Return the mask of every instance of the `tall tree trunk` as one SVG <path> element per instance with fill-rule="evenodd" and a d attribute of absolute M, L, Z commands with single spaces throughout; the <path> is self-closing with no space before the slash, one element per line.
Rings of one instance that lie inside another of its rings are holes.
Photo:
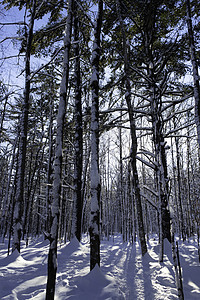
<path fill-rule="evenodd" d="M 102 23 L 103 5 L 103 0 L 98 0 L 98 13 L 95 27 L 94 32 L 94 39 L 92 57 L 92 76 L 91 80 L 92 98 L 91 123 L 91 180 L 91 203 L 90 222 L 90 226 L 89 230 L 90 234 L 90 271 L 94 268 L 96 264 L 100 265 L 100 228 L 100 185 L 99 162 L 99 71 L 100 49 L 100 36 Z"/>
<path fill-rule="evenodd" d="M 132 143 L 130 155 L 131 157 L 131 164 L 133 175 L 133 187 L 135 196 L 137 216 L 138 220 L 138 232 L 141 245 L 142 255 L 144 255 L 147 251 L 147 247 L 145 237 L 143 218 L 142 205 L 141 201 L 140 188 L 138 174 L 136 161 L 137 151 L 137 143 L 136 128 L 133 109 L 131 101 L 131 88 L 129 74 L 130 76 L 129 55 L 129 45 L 126 36 L 125 26 L 121 16 L 120 9 L 120 5 L 119 0 L 117 0 L 117 10 L 119 13 L 119 19 L 121 27 L 123 43 L 124 59 L 125 84 L 126 92 L 125 97 L 128 109 L 130 126 L 131 142 Z"/>
<path fill-rule="evenodd" d="M 19 156 L 17 184 L 15 204 L 14 213 L 13 228 L 14 238 L 13 236 L 12 252 L 16 249 L 20 252 L 20 245 L 22 226 L 22 216 L 24 197 L 23 192 L 24 194 L 24 177 L 25 173 L 26 153 L 27 136 L 28 126 L 29 103 L 30 93 L 30 62 L 31 50 L 33 35 L 33 30 L 35 17 L 36 7 L 36 2 L 37 1 L 33 0 L 31 12 L 31 19 L 29 25 L 28 35 L 27 40 L 26 54 L 25 67 L 25 83 L 24 96 L 24 100 L 22 108 L 22 113 L 20 129 Z"/>
<path fill-rule="evenodd" d="M 126 241 L 126 233 L 125 235 L 126 229 L 126 224 L 125 219 L 126 221 L 125 208 L 125 201 L 123 189 L 124 189 L 123 176 L 123 159 L 122 142 L 122 129 L 123 128 L 119 127 L 119 200 L 121 204 L 121 219 L 122 229 L 123 241 Z M 122 112 L 120 112 L 120 120 L 122 123 Z M 122 102 L 121 105 L 122 107 Z"/>
<path fill-rule="evenodd" d="M 187 130 L 187 165 L 187 190 L 188 188 L 187 197 L 187 206 L 188 218 L 189 236 L 193 235 L 194 234 L 193 221 L 192 213 L 191 196 L 191 177 L 190 179 L 191 173 L 191 169 L 190 165 L 191 161 L 191 150 L 189 138 L 189 127 Z M 188 122 L 189 120 L 189 111 L 187 116 L 188 118 Z"/>
<path fill-rule="evenodd" d="M 167 165 L 167 161 L 165 147 L 165 142 L 163 132 L 162 102 L 162 96 L 154 66 L 154 57 L 153 46 L 155 31 L 155 19 L 157 12 L 157 5 L 150 5 L 148 10 L 146 12 L 146 16 L 144 26 L 144 36 L 145 52 L 147 63 L 147 74 L 150 80 L 148 82 L 149 95 L 150 107 L 150 111 L 152 126 L 153 140 L 153 144 L 155 156 L 156 168 L 156 176 L 158 195 L 160 210 L 159 218 L 160 224 L 160 256 L 159 260 L 162 261 L 163 260 L 164 240 L 166 237 L 171 243 L 170 222 L 170 215 L 168 206 L 169 194 L 168 182 Z M 167 80 L 164 76 L 162 85 Z"/>
<path fill-rule="evenodd" d="M 60 205 L 61 187 L 62 161 L 63 139 L 64 123 L 65 117 L 67 97 L 67 93 L 69 74 L 69 63 L 71 42 L 72 22 L 72 16 L 73 0 L 69 0 L 68 13 L 66 24 L 66 34 L 64 38 L 64 51 L 63 70 L 63 74 L 60 89 L 60 98 L 57 117 L 57 130 L 56 137 L 55 156 L 54 171 L 53 192 L 52 215 L 52 222 L 50 235 L 48 237 L 50 241 L 50 245 L 48 257 L 48 274 L 46 292 L 46 299 L 50 300 L 54 299 L 55 290 L 55 286 L 57 267 L 57 245 L 59 222 L 59 213 Z"/>
<path fill-rule="evenodd" d="M 195 46 L 193 29 L 192 24 L 191 9 L 190 0 L 186 0 L 187 16 L 187 21 L 188 33 L 190 50 L 192 66 L 193 70 L 194 93 L 195 103 L 195 120 L 197 128 L 197 137 L 199 146 L 200 148 L 200 87 L 199 82 L 198 65 L 196 55 Z"/>
<path fill-rule="evenodd" d="M 51 226 L 50 222 L 51 218 L 51 208 L 50 210 L 51 202 L 51 194 L 52 174 L 53 170 L 52 166 L 53 150 L 53 112 L 54 111 L 53 104 L 53 97 L 51 94 L 50 103 L 50 113 L 49 120 L 48 141 L 49 139 L 48 145 L 49 149 L 48 150 L 47 176 L 46 197 L 46 214 L 45 229 L 48 233 L 50 230 L 50 226 Z"/>
<path fill-rule="evenodd" d="M 75 66 L 74 78 L 75 88 L 75 155 L 74 178 L 74 187 L 75 191 L 74 196 L 74 206 L 75 210 L 74 214 L 75 228 L 75 235 L 80 242 L 81 236 L 82 212 L 83 205 L 82 194 L 82 175 L 83 153 L 83 141 L 82 118 L 82 114 L 81 91 L 80 64 L 79 41 L 79 21 L 77 12 L 78 8 L 75 4 L 74 31 L 74 44 Z"/>

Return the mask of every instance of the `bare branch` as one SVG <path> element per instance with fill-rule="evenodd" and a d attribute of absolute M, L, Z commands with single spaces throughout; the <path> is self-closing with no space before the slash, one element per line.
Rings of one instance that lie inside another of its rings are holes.
<path fill-rule="evenodd" d="M 188 123 L 185 125 L 176 129 L 170 130 L 167 134 L 166 132 L 165 137 L 167 137 L 172 134 L 178 132 L 180 130 L 187 128 L 196 124 L 195 122 L 191 122 L 193 123 Z"/>
<path fill-rule="evenodd" d="M 145 200 L 147 200 L 149 204 L 151 204 L 158 212 L 158 205 L 157 205 L 150 199 L 149 198 L 149 197 L 141 192 L 141 196 L 145 198 Z"/>
<path fill-rule="evenodd" d="M 4 22 L 6 23 L 0 22 L 0 25 L 4 25 L 2 26 L 7 25 L 23 25 L 28 26 L 28 24 L 27 23 L 23 21 L 18 21 L 20 22 Z"/>
<path fill-rule="evenodd" d="M 33 73 L 31 76 L 30 80 L 32 80 L 35 75 L 51 63 L 62 49 L 64 48 L 62 47 L 59 49 L 58 49 L 51 59 L 50 61 L 43 65 L 38 69 L 34 72 Z"/>

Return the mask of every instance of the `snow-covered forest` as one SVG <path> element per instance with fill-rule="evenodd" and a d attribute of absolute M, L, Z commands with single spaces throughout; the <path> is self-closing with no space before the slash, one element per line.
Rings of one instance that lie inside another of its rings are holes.
<path fill-rule="evenodd" d="M 198 0 L 96 0 L 32 0 L 28 1 L 0 0 L 0 211 L 0 299 L 88 299 L 182 299 L 191 300 L 200 298 L 200 125 L 200 96 L 199 75 L 200 53 L 200 4 Z"/>

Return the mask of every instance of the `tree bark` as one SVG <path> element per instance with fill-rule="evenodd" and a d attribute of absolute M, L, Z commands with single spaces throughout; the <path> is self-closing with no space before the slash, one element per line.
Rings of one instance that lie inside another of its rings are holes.
<path fill-rule="evenodd" d="M 90 226 L 89 230 L 90 234 L 90 271 L 94 268 L 96 264 L 100 265 L 100 215 L 100 185 L 99 162 L 99 71 L 100 49 L 100 36 L 102 23 L 103 5 L 103 0 L 98 0 L 98 14 L 94 31 L 94 39 L 92 57 L 92 76 L 91 80 L 92 98 L 91 123 L 91 180 L 91 201 L 90 222 Z"/>
<path fill-rule="evenodd" d="M 75 154 L 74 177 L 74 187 L 75 191 L 74 196 L 74 206 L 75 210 L 74 214 L 75 230 L 75 235 L 80 242 L 81 236 L 82 212 L 83 205 L 82 194 L 82 175 L 83 153 L 83 141 L 82 118 L 82 114 L 81 91 L 81 85 L 80 64 L 79 41 L 79 22 L 77 12 L 78 7 L 75 5 L 74 29 L 74 44 L 75 66 L 74 78 L 75 86 Z"/>
<path fill-rule="evenodd" d="M 26 155 L 27 134 L 28 128 L 28 119 L 29 109 L 30 87 L 30 63 L 31 49 L 33 37 L 33 30 L 35 17 L 36 7 L 36 2 L 37 1 L 33 0 L 31 14 L 31 19 L 29 25 L 28 35 L 27 40 L 25 70 L 25 80 L 24 99 L 22 109 L 22 114 L 20 128 L 21 128 L 20 133 L 19 151 L 18 166 L 18 171 L 17 184 L 15 204 L 14 210 L 13 231 L 14 234 L 12 248 L 13 252 L 16 248 L 20 253 L 20 244 L 22 228 L 22 216 L 24 197 L 24 177 L 25 173 Z"/>
<path fill-rule="evenodd" d="M 45 229 L 48 233 L 50 230 L 51 222 L 50 224 L 51 216 L 51 198 L 52 191 L 51 187 L 52 181 L 52 175 L 53 169 L 52 165 L 53 155 L 53 115 L 54 108 L 53 103 L 53 97 L 51 94 L 50 103 L 50 112 L 49 121 L 48 140 L 49 140 L 48 145 L 48 154 L 47 177 L 46 196 L 46 214 Z"/>
<path fill-rule="evenodd" d="M 69 0 L 68 14 L 66 24 L 66 34 L 64 38 L 64 51 L 63 70 L 63 74 L 60 89 L 60 98 L 57 117 L 57 131 L 56 135 L 55 158 L 54 169 L 53 192 L 52 215 L 52 220 L 51 231 L 48 237 L 50 241 L 50 245 L 48 257 L 48 274 L 46 292 L 46 299 L 50 300 L 54 299 L 55 290 L 55 286 L 57 267 L 57 245 L 59 222 L 60 200 L 61 195 L 62 163 L 63 137 L 64 122 L 65 118 L 66 107 L 67 97 L 67 93 L 69 74 L 69 63 L 71 43 L 72 21 L 72 16 L 73 0 Z"/>

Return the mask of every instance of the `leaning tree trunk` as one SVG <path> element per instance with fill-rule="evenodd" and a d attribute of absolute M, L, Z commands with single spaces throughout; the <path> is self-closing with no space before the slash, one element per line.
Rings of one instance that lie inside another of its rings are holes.
<path fill-rule="evenodd" d="M 99 70 L 100 48 L 100 37 L 102 21 L 103 5 L 103 1 L 99 0 L 98 5 L 98 14 L 96 24 L 94 31 L 94 40 L 92 56 L 92 76 L 91 80 L 92 98 L 91 123 L 91 180 L 91 203 L 90 222 L 90 226 L 89 230 L 90 234 L 90 271 L 94 268 L 96 264 L 100 265 L 100 215 L 100 185 L 99 162 Z"/>
<path fill-rule="evenodd" d="M 18 161 L 18 171 L 17 184 L 15 204 L 14 210 L 13 231 L 14 234 L 12 248 L 13 252 L 16 248 L 20 253 L 20 244 L 22 228 L 22 216 L 24 197 L 24 178 L 25 174 L 26 152 L 27 137 L 28 125 L 29 103 L 30 93 L 30 64 L 31 48 L 33 37 L 33 30 L 35 17 L 36 7 L 36 2 L 37 1 L 33 0 L 32 6 L 31 17 L 28 34 L 27 41 L 26 53 L 25 64 L 25 83 L 24 96 L 24 100 L 22 108 L 22 114 L 20 126 L 20 138 L 18 156 L 19 154 Z"/>
<path fill-rule="evenodd" d="M 125 97 L 128 109 L 130 126 L 131 140 L 132 143 L 130 155 L 132 171 L 133 173 L 133 185 L 135 196 L 137 214 L 138 224 L 138 232 L 141 245 L 142 255 L 144 255 L 147 251 L 147 247 L 145 238 L 145 234 L 143 220 L 143 216 L 141 200 L 139 181 L 136 162 L 137 150 L 137 145 L 136 128 L 133 109 L 131 101 L 131 90 L 129 74 L 130 72 L 129 61 L 129 57 L 128 53 L 129 51 L 129 47 L 128 42 L 126 38 L 125 26 L 121 16 L 120 9 L 120 5 L 119 0 L 117 0 L 117 9 L 119 17 L 119 19 L 121 27 L 123 43 L 124 59 L 125 84 L 126 92 Z"/>
<path fill-rule="evenodd" d="M 82 194 L 82 175 L 83 153 L 83 141 L 82 118 L 82 114 L 81 91 L 80 59 L 79 46 L 79 25 L 78 14 L 76 13 L 77 7 L 75 5 L 74 30 L 74 44 L 75 66 L 74 78 L 75 88 L 75 154 L 74 177 L 74 214 L 75 236 L 80 242 L 81 238 L 82 212 L 83 203 Z"/>
<path fill-rule="evenodd" d="M 66 107 L 67 91 L 69 75 L 69 62 L 71 42 L 72 22 L 72 14 L 73 0 L 69 0 L 68 14 L 66 24 L 66 34 L 64 40 L 64 51 L 63 74 L 60 89 L 60 98 L 57 117 L 57 128 L 56 139 L 55 154 L 54 171 L 53 192 L 52 215 L 52 219 L 51 232 L 47 236 L 50 241 L 50 245 L 48 257 L 48 274 L 46 292 L 46 299 L 50 300 L 54 299 L 55 290 L 55 286 L 57 267 L 57 245 L 59 222 L 60 199 L 61 195 L 61 184 L 62 162 L 63 136 L 65 115 Z"/>

